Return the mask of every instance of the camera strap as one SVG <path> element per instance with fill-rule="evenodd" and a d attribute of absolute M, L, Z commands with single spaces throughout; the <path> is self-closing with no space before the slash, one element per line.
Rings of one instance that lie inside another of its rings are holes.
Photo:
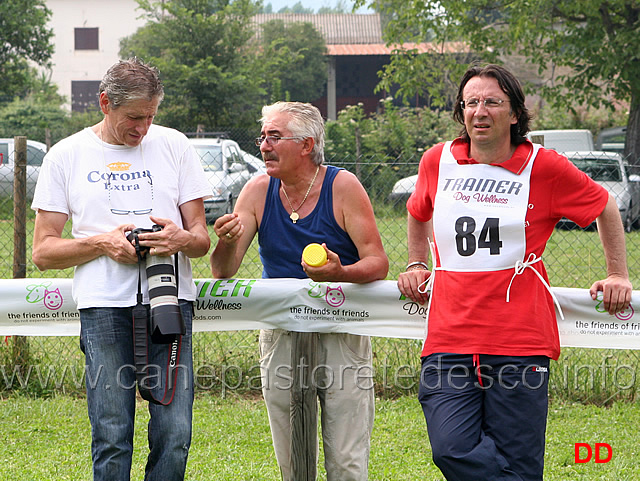
<path fill-rule="evenodd" d="M 177 378 L 181 347 L 182 336 L 177 334 L 168 346 L 168 352 L 166 369 L 165 388 L 162 399 L 158 400 L 153 394 L 152 389 L 149 385 L 150 381 L 157 378 L 149 375 L 148 370 L 149 365 L 148 360 L 149 338 L 148 332 L 149 326 L 149 306 L 142 303 L 143 297 L 141 289 L 141 276 L 142 262 L 139 261 L 137 302 L 132 311 L 133 323 L 134 358 L 137 384 L 141 397 L 151 403 L 166 406 L 172 402 L 175 393 Z M 176 253 L 175 262 L 176 286 L 178 273 L 178 257 Z"/>

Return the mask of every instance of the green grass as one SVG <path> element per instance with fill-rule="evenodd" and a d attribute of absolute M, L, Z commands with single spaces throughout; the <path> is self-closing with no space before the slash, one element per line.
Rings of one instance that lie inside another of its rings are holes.
<path fill-rule="evenodd" d="M 91 480 L 90 433 L 85 399 L 59 395 L 49 399 L 32 399 L 22 396 L 13 396 L 0 401 L 0 421 L 3 427 L 0 437 L 0 478 L 14 481 Z M 608 408 L 553 402 L 550 407 L 547 435 L 545 481 L 588 480 L 634 481 L 640 479 L 640 465 L 637 460 L 640 431 L 640 403 L 617 403 Z M 191 481 L 228 480 L 278 480 L 279 476 L 272 448 L 266 410 L 261 398 L 230 397 L 223 399 L 216 396 L 198 395 L 194 407 L 194 432 L 186 479 Z M 423 415 L 415 396 L 407 396 L 392 400 L 377 400 L 369 479 L 373 481 L 388 481 L 443 480 L 442 476 L 432 462 Z M 148 414 L 144 403 L 140 401 L 137 412 L 132 480 L 142 480 L 147 454 L 146 429 Z M 607 443 L 613 448 L 612 462 L 576 464 L 574 460 L 574 443 L 588 443 L 593 446 L 596 442 Z M 321 465 L 319 479 L 327 479 Z"/>

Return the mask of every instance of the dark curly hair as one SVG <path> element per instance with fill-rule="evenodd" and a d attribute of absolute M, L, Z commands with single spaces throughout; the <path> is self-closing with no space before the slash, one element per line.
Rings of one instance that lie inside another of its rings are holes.
<path fill-rule="evenodd" d="M 454 108 L 453 117 L 456 121 L 463 125 L 460 135 L 465 142 L 471 142 L 464 123 L 464 113 L 461 105 L 464 88 L 471 78 L 478 76 L 483 77 L 491 77 L 495 79 L 504 93 L 508 95 L 512 111 L 516 114 L 517 122 L 511 126 L 511 143 L 515 145 L 523 143 L 526 139 L 526 135 L 530 129 L 529 124 L 531 120 L 531 116 L 525 105 L 525 97 L 520 83 L 512 73 L 503 67 L 495 64 L 491 64 L 484 66 L 473 66 L 469 68 L 463 76 L 460 84 Z"/>

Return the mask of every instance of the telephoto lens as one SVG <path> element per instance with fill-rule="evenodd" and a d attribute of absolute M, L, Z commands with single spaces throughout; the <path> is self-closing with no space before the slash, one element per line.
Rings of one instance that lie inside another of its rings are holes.
<path fill-rule="evenodd" d="M 146 271 L 149 291 L 151 336 L 154 343 L 163 344 L 171 344 L 177 335 L 184 335 L 186 331 L 185 325 L 181 313 L 178 300 L 178 293 L 174 268 L 171 257 L 165 257 L 146 255 Z"/>

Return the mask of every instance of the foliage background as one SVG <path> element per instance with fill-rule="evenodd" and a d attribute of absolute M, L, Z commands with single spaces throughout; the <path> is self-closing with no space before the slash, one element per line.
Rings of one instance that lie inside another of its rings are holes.
<path fill-rule="evenodd" d="M 48 65 L 53 49 L 51 42 L 53 32 L 45 26 L 51 14 L 47 7 L 44 0 L 5 0 L 0 3 L 0 104 L 10 101 L 17 96 L 25 96 L 31 87 L 31 83 L 34 73 L 33 68 L 29 66 L 28 61 L 43 66 Z"/>
<path fill-rule="evenodd" d="M 556 106 L 570 111 L 581 105 L 589 105 L 595 108 L 603 106 L 614 109 L 621 105 L 629 110 L 625 155 L 633 165 L 640 160 L 640 85 L 636 80 L 640 72 L 640 65 L 636 53 L 640 47 L 640 37 L 636 34 L 640 26 L 640 4 L 623 0 L 600 1 L 594 0 L 549 2 L 545 0 L 451 0 L 446 2 L 417 0 L 356 0 L 356 6 L 368 5 L 380 12 L 386 19 L 384 31 L 385 41 L 392 44 L 430 41 L 433 48 L 421 55 L 414 50 L 398 49 L 383 75 L 383 83 L 399 82 L 403 96 L 421 95 L 434 85 L 433 78 L 458 80 L 468 62 L 446 54 L 445 46 L 450 42 L 464 42 L 470 58 L 497 63 L 511 62 L 518 56 L 545 78 L 538 86 L 541 95 Z M 411 80 L 415 74 L 420 78 Z"/>

